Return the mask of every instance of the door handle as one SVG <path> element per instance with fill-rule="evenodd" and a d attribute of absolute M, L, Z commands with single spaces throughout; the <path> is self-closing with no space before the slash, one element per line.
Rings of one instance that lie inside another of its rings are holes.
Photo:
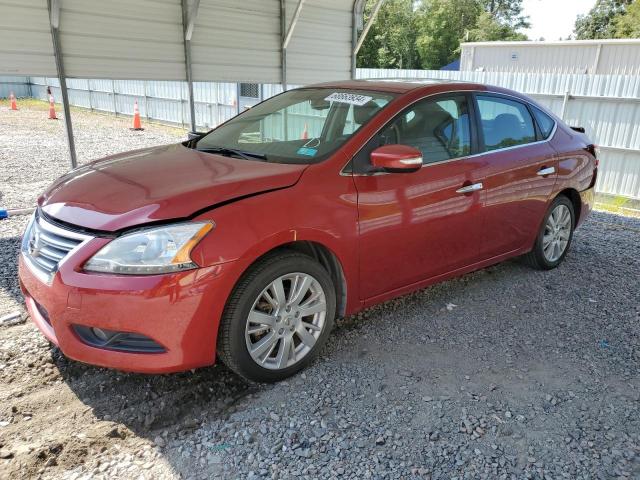
<path fill-rule="evenodd" d="M 481 190 L 483 189 L 483 185 L 481 182 L 473 184 L 461 188 L 457 190 L 456 189 L 456 193 L 467 194 L 465 193 L 470 193 Z"/>
<path fill-rule="evenodd" d="M 538 176 L 546 176 L 555 173 L 555 168 L 553 167 L 542 167 L 537 173 Z"/>

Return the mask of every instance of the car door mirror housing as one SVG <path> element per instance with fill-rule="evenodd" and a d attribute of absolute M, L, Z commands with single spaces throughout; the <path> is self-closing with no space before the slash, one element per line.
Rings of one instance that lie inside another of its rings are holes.
<path fill-rule="evenodd" d="M 385 145 L 377 148 L 371 152 L 370 157 L 371 163 L 375 171 L 380 171 L 392 173 L 410 173 L 419 170 L 422 166 L 423 160 L 421 151 L 416 148 L 406 145 L 393 144 L 395 145 Z"/>

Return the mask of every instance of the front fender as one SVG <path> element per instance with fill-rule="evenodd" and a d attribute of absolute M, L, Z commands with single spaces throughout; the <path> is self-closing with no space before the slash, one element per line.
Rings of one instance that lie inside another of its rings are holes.
<path fill-rule="evenodd" d="M 292 187 L 243 199 L 204 213 L 196 219 L 215 221 L 215 229 L 202 240 L 192 253 L 193 260 L 204 267 L 230 262 L 237 263 L 238 279 L 247 268 L 267 252 L 289 243 L 305 241 L 318 243 L 332 252 L 340 264 L 347 284 L 347 312 L 355 311 L 359 307 L 358 277 L 357 220 L 357 196 L 352 176 L 335 176 L 324 178 L 327 174 L 320 169 L 309 168 L 299 183 Z"/>

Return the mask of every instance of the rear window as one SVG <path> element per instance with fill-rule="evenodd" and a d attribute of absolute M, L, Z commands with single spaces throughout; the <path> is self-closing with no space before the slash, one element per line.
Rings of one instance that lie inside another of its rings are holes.
<path fill-rule="evenodd" d="M 531 106 L 532 111 L 542 135 L 542 139 L 547 139 L 552 132 L 555 124 L 555 121 L 548 115 L 536 107 Z"/>

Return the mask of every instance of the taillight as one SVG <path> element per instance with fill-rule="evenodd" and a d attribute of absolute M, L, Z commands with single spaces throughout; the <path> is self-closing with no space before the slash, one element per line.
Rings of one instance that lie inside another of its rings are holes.
<path fill-rule="evenodd" d="M 588 146 L 587 144 L 586 150 L 594 156 L 595 160 L 595 166 L 598 167 L 599 163 L 599 149 L 597 145 L 593 144 L 589 144 Z"/>

